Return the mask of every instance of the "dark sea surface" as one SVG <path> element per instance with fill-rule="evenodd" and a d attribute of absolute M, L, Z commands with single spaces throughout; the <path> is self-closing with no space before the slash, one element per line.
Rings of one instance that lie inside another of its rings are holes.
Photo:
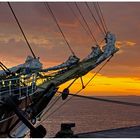
<path fill-rule="evenodd" d="M 53 137 L 60 129 L 60 127 L 61 123 L 66 122 L 73 122 L 77 125 L 74 129 L 73 127 L 74 133 L 80 133 L 96 131 L 110 129 L 116 128 L 133 126 L 140 125 L 140 107 L 136 107 L 123 105 L 120 105 L 109 103 L 97 101 L 86 99 L 82 99 L 78 97 L 74 97 L 61 108 L 51 116 L 42 123 L 45 128 L 47 129 L 47 133 L 46 137 Z M 138 96 L 124 96 L 120 97 L 116 96 L 118 97 L 101 97 L 99 98 L 115 99 L 113 100 L 125 101 L 129 102 L 140 103 L 140 97 Z M 47 113 L 46 116 L 64 102 L 65 101 L 60 100 L 52 109 L 52 110 Z"/>

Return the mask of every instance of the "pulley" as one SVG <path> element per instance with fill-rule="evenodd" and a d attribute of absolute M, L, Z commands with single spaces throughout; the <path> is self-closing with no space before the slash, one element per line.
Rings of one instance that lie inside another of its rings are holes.
<path fill-rule="evenodd" d="M 62 100 L 64 100 L 68 97 L 69 93 L 69 89 L 67 88 L 65 88 L 62 93 Z"/>

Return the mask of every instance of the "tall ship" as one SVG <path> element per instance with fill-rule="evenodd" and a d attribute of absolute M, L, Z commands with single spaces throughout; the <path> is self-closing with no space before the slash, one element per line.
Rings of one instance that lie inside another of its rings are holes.
<path fill-rule="evenodd" d="M 9 68 L 2 62 L 0 62 L 1 71 L 0 72 L 0 137 L 20 138 L 23 137 L 41 138 L 46 136 L 47 130 L 42 126 L 41 122 L 42 118 L 50 108 L 49 105 L 53 106 L 59 100 L 64 100 L 69 101 L 68 96 L 76 96 L 84 98 L 90 98 L 101 101 L 128 105 L 139 106 L 139 104 L 117 101 L 104 99 L 95 97 L 91 97 L 80 95 L 79 94 L 92 80 L 103 68 L 119 50 L 116 46 L 116 38 L 115 34 L 108 30 L 103 15 L 102 10 L 98 2 L 86 3 L 88 2 L 83 3 L 87 8 L 97 27 L 102 32 L 104 36 L 99 44 L 95 36 L 92 32 L 88 23 L 86 19 L 82 13 L 82 9 L 77 2 L 74 3 L 84 24 L 82 24 L 81 20 L 77 19 L 78 21 L 92 39 L 93 43 L 90 54 L 83 59 L 78 58 L 73 50 L 73 47 L 69 43 L 51 7 L 52 3 L 48 3 L 46 2 L 42 3 L 56 24 L 66 44 L 71 54 L 66 61 L 58 65 L 48 68 L 44 68 L 42 63 L 40 61 L 39 57 L 37 57 L 31 46 L 25 33 L 22 27 L 22 24 L 19 20 L 12 6 L 12 2 L 8 2 L 7 5 L 11 11 L 18 28 L 19 28 L 26 43 L 31 53 L 26 59 L 24 63 L 13 67 Z M 74 94 L 71 93 L 69 89 L 75 82 L 79 78 L 81 81 L 82 88 Z M 84 83 L 83 77 L 89 72 L 94 69 L 100 65 L 101 65 L 97 72 L 91 78 L 87 83 Z M 73 81 L 62 91 L 58 90 L 60 86 L 70 80 Z M 89 4 L 93 4 L 94 7 L 98 16 L 98 20 L 94 15 Z M 69 7 L 76 18 L 77 16 L 70 3 L 67 3 L 68 9 Z M 52 99 L 55 97 L 58 92 L 59 96 L 52 103 Z M 63 123 L 62 128 L 66 128 L 69 127 L 64 125 Z"/>

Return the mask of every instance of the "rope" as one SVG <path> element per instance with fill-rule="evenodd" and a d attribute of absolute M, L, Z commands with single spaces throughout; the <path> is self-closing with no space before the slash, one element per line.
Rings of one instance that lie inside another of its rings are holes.
<path fill-rule="evenodd" d="M 95 16 L 94 16 L 92 11 L 89 6 L 87 2 L 85 3 L 87 7 L 93 18 L 99 29 L 103 34 L 104 36 L 106 34 L 102 29 L 96 19 Z"/>
<path fill-rule="evenodd" d="M 36 116 L 36 118 L 40 115 L 42 114 L 42 116 L 41 117 L 43 117 L 56 104 L 56 102 L 58 102 L 58 101 L 61 98 L 61 96 L 58 96 L 46 111 L 42 111 Z M 43 114 L 42 113 L 43 113 Z"/>
<path fill-rule="evenodd" d="M 3 67 L 10 73 L 12 72 L 1 62 L 0 63 L 2 66 Z"/>
<path fill-rule="evenodd" d="M 82 86 L 82 90 L 83 89 L 85 88 L 84 83 L 82 77 L 80 77 L 81 82 Z"/>
<path fill-rule="evenodd" d="M 101 16 L 99 12 L 99 10 L 96 4 L 97 3 L 93 3 L 95 10 L 98 16 L 101 23 L 103 29 L 105 33 L 107 32 L 103 23 Z"/>
<path fill-rule="evenodd" d="M 93 79 L 103 68 L 110 60 L 112 57 L 112 55 L 104 64 L 92 77 L 85 85 L 85 87 L 81 89 L 74 94 L 75 95 L 79 94 L 82 90 L 86 88 L 88 85 Z M 46 120 L 47 119 L 57 111 L 69 101 L 74 97 L 72 95 L 68 100 L 63 103 L 57 108 L 52 112 L 45 118 L 39 123 L 39 124 Z M 58 91 L 57 91 L 59 93 L 63 93 Z"/>
<path fill-rule="evenodd" d="M 68 2 L 67 5 L 72 12 L 73 14 L 77 19 L 80 24 L 83 28 L 84 30 L 91 39 L 93 38 L 91 36 L 85 27 L 80 20 L 72 8 Z"/>
<path fill-rule="evenodd" d="M 19 27 L 24 38 L 32 54 L 35 60 L 36 58 L 36 57 L 30 45 L 24 32 L 20 24 L 18 19 L 15 14 L 13 8 L 12 10 L 12 5 L 11 7 L 10 2 L 8 2 L 8 5 L 15 19 L 17 24 Z"/>
<path fill-rule="evenodd" d="M 100 101 L 112 103 L 117 104 L 126 105 L 131 106 L 140 107 L 140 104 L 139 103 L 125 102 L 116 100 L 106 99 L 95 97 L 88 96 L 78 95 L 73 94 L 69 93 L 69 95 L 70 95 L 83 98 L 88 99 Z M 59 93 L 60 93 L 60 92 L 59 91 Z"/>
<path fill-rule="evenodd" d="M 90 33 L 92 38 L 96 43 L 98 46 L 98 43 L 91 30 L 87 22 L 86 21 L 86 20 L 83 15 L 81 11 L 76 2 L 75 3 L 75 4 L 82 18 L 88 29 Z"/>
<path fill-rule="evenodd" d="M 104 25 L 101 17 L 97 6 L 94 2 L 93 5 L 97 14 L 102 25 L 102 27 L 105 33 L 107 32 Z"/>
<path fill-rule="evenodd" d="M 79 78 L 75 78 L 68 86 L 67 88 L 69 88 L 73 85 L 71 84 L 75 84 L 73 83 Z"/>
<path fill-rule="evenodd" d="M 103 23 L 104 23 L 104 26 L 106 30 L 107 32 L 108 30 L 105 20 L 103 16 L 103 14 L 100 7 L 99 3 L 97 1 L 97 5 L 101 15 Z"/>
<path fill-rule="evenodd" d="M 37 114 L 36 118 L 38 118 L 42 113 L 43 115 L 43 112 L 46 112 L 50 110 L 51 109 L 48 109 L 53 107 L 50 106 L 53 106 L 54 102 L 56 103 L 59 99 L 60 96 L 59 96 L 57 97 L 51 102 L 49 108 L 45 109 L 47 110 L 46 111 L 42 110 L 44 111 L 39 111 L 41 112 Z"/>
<path fill-rule="evenodd" d="M 44 3 L 45 6 L 48 11 L 49 9 L 49 12 L 51 15 L 56 24 L 57 25 L 59 30 L 62 35 L 62 36 L 64 39 L 69 49 L 74 56 L 75 54 L 73 50 L 67 40 L 59 24 L 58 23 L 56 18 L 52 10 L 51 9 L 51 8 L 48 3 Z"/>
<path fill-rule="evenodd" d="M 5 73 L 8 74 L 10 72 L 7 72 L 5 68 L 3 66 L 1 62 L 0 61 L 0 66 Z"/>
<path fill-rule="evenodd" d="M 1 120 L 0 119 L 0 123 L 1 123 L 10 119 L 15 116 L 17 115 L 15 114 L 5 119 Z"/>
<path fill-rule="evenodd" d="M 93 76 L 87 83 L 85 86 L 86 87 L 92 80 L 103 68 L 111 59 L 113 56 L 113 54 L 100 68 Z"/>

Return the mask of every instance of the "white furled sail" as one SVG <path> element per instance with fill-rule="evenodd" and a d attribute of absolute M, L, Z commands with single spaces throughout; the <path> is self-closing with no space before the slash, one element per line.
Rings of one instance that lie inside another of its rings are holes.
<path fill-rule="evenodd" d="M 69 60 L 67 60 L 63 63 L 57 66 L 55 66 L 42 70 L 45 72 L 53 70 L 59 70 L 65 68 L 67 68 L 71 66 L 75 65 L 79 62 L 79 58 L 74 55 L 72 55 L 67 59 Z"/>
<path fill-rule="evenodd" d="M 116 38 L 115 35 L 109 32 L 107 32 L 105 39 L 106 40 L 106 44 L 103 48 L 103 54 L 98 58 L 97 63 L 101 62 L 103 60 L 109 56 L 115 51 L 119 49 L 115 47 Z"/>
<path fill-rule="evenodd" d="M 31 56 L 27 56 L 26 61 L 25 59 L 25 63 L 15 66 L 11 68 L 9 68 L 9 69 L 11 73 L 22 72 L 22 74 L 26 74 L 33 71 L 34 70 L 38 70 L 38 71 L 42 69 L 42 64 L 39 60 L 39 58 L 34 58 Z M 6 75 L 5 71 L 1 70 L 0 72 L 0 76 L 6 76 L 7 74 Z"/>

